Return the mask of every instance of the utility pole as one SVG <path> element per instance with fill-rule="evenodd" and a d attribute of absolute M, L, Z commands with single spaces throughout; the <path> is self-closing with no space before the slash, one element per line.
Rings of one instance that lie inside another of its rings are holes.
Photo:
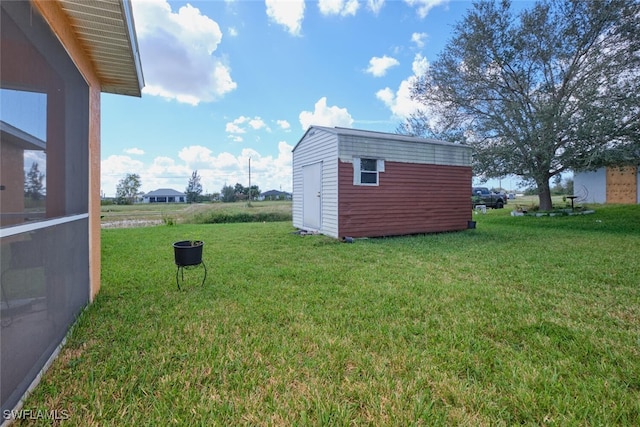
<path fill-rule="evenodd" d="M 251 201 L 251 157 L 249 157 L 249 188 L 248 192 L 249 200 L 249 204 Z"/>

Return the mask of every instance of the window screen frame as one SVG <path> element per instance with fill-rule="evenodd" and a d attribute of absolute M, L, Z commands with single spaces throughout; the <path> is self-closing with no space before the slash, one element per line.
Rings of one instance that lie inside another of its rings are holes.
<path fill-rule="evenodd" d="M 371 157 L 354 157 L 353 160 L 354 176 L 354 180 L 353 184 L 357 186 L 380 186 L 380 173 L 385 171 L 384 165 L 384 161 L 385 160 Z M 375 182 L 367 182 L 367 180 L 363 180 L 363 176 L 375 176 Z M 370 169 L 375 166 L 374 170 Z M 363 169 L 364 166 L 368 169 Z"/>

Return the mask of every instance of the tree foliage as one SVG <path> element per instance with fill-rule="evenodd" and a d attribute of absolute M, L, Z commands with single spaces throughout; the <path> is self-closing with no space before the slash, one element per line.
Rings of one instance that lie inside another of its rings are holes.
<path fill-rule="evenodd" d="M 141 186 L 141 182 L 139 174 L 133 174 L 129 173 L 118 182 L 116 190 L 116 204 L 133 204 Z"/>
<path fill-rule="evenodd" d="M 223 202 L 232 202 L 245 199 L 254 200 L 260 195 L 261 191 L 258 185 L 253 185 L 250 187 L 246 187 L 239 183 L 236 183 L 233 187 L 226 185 L 222 188 L 221 193 L 221 198 Z"/>
<path fill-rule="evenodd" d="M 235 188 L 229 185 L 224 185 L 221 191 L 221 201 L 227 203 L 233 202 L 237 201 Z"/>
<path fill-rule="evenodd" d="M 200 197 L 202 193 L 203 189 L 200 181 L 200 177 L 197 170 L 192 172 L 191 177 L 188 182 L 188 184 L 185 190 L 186 198 L 188 203 L 192 203 L 200 201 Z"/>
<path fill-rule="evenodd" d="M 45 193 L 44 179 L 45 177 L 44 173 L 40 172 L 38 162 L 33 162 L 28 173 L 26 173 L 25 177 L 24 190 L 25 196 L 33 200 L 39 200 L 43 198 Z"/>
<path fill-rule="evenodd" d="M 489 178 L 513 174 L 537 186 L 541 209 L 551 208 L 549 179 L 565 171 L 593 170 L 603 165 L 637 163 L 640 156 L 639 122 L 640 118 L 640 3 L 632 0 L 543 0 L 517 15 L 511 10 L 510 2 L 483 1 L 476 3 L 455 29 L 453 37 L 424 75 L 415 80 L 412 96 L 424 105 L 424 109 L 401 125 L 401 132 L 443 138 L 472 145 L 474 173 Z"/>

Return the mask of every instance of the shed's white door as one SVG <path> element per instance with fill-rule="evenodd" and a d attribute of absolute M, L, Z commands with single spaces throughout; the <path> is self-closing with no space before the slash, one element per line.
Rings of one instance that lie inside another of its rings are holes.
<path fill-rule="evenodd" d="M 322 199 L 321 195 L 322 183 L 322 162 L 318 162 L 307 166 L 303 166 L 303 227 L 316 230 L 320 230 L 321 224 Z"/>

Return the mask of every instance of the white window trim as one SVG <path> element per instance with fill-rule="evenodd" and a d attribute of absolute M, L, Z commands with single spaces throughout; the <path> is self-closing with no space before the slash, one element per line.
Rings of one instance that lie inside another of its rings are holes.
<path fill-rule="evenodd" d="M 353 185 L 362 186 L 379 186 L 380 177 L 380 173 L 385 171 L 385 164 L 384 160 L 380 159 L 376 159 L 376 171 L 367 171 L 370 173 L 376 173 L 376 183 L 361 183 L 361 158 L 357 157 L 353 157 L 353 169 L 354 173 L 353 178 Z"/>

